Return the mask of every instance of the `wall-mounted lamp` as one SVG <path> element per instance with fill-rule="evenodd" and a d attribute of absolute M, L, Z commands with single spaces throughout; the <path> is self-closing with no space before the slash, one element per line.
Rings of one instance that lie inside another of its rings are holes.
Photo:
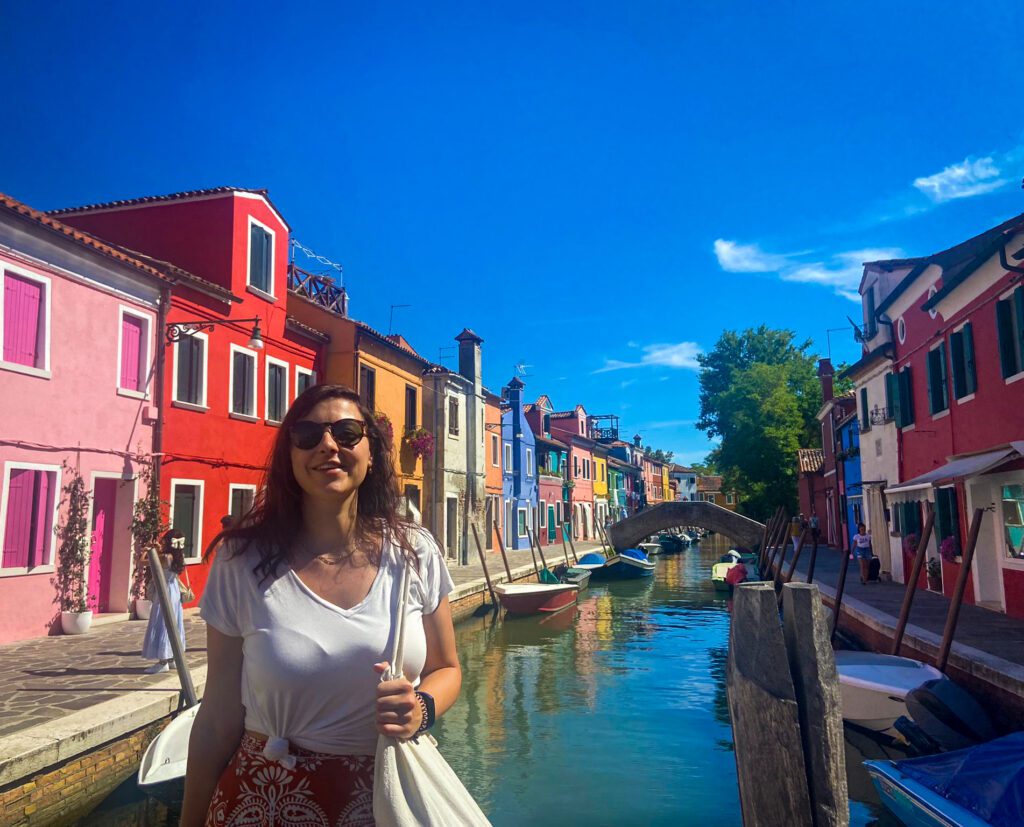
<path fill-rule="evenodd" d="M 182 336 L 188 336 L 200 331 L 212 331 L 215 325 L 240 324 L 250 322 L 254 323 L 253 331 L 247 343 L 248 347 L 255 350 L 261 350 L 264 346 L 260 324 L 260 317 L 246 319 L 216 320 L 204 320 L 170 323 L 165 327 L 166 342 L 170 344 L 179 341 Z"/>

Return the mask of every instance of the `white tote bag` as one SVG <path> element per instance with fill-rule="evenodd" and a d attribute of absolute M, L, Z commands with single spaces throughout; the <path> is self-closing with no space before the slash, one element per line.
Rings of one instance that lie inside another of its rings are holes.
<path fill-rule="evenodd" d="M 373 815 L 377 827 L 489 827 L 490 823 L 454 771 L 442 757 L 433 738 L 425 733 L 409 741 L 400 741 L 393 737 L 379 735 L 376 753 L 373 799 Z M 409 563 L 404 561 L 391 665 L 381 680 L 391 680 L 402 674 L 405 626 L 409 589 Z"/>

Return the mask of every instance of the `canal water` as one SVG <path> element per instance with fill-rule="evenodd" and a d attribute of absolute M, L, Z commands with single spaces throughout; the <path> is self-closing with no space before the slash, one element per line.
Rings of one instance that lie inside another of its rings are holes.
<path fill-rule="evenodd" d="M 729 546 L 714 536 L 681 554 L 660 556 L 653 579 L 591 585 L 576 607 L 546 618 L 473 618 L 455 628 L 465 677 L 460 702 L 439 722 L 437 736 L 444 754 L 497 827 L 561 825 L 567 822 L 590 825 L 713 826 L 742 825 L 725 685 L 729 619 L 728 598 L 710 588 L 709 568 Z M 860 763 L 864 757 L 883 757 L 875 743 L 848 732 L 847 755 L 853 825 L 899 826 L 880 804 Z M 145 801 L 129 780 L 81 824 L 91 827 L 153 827 L 176 823 L 162 806 Z M 773 782 L 772 768 L 765 768 L 765 784 Z"/>

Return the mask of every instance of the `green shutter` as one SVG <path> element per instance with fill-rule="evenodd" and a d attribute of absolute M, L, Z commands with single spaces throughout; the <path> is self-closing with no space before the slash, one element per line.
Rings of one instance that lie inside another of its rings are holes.
<path fill-rule="evenodd" d="M 906 366 L 900 373 L 900 405 L 902 409 L 902 426 L 912 425 L 915 421 L 914 400 L 912 378 L 912 367 Z"/>
<path fill-rule="evenodd" d="M 949 394 L 947 364 L 947 351 L 945 342 L 942 342 L 937 350 L 939 386 L 938 411 L 943 411 L 949 408 Z"/>
<path fill-rule="evenodd" d="M 1003 379 L 1017 373 L 1017 353 L 1013 339 L 1013 307 L 1010 299 L 997 301 L 996 308 L 1000 357 Z"/>
<path fill-rule="evenodd" d="M 926 362 L 927 372 L 927 392 L 929 404 L 929 412 L 932 414 L 936 413 L 938 409 L 936 404 L 937 394 L 937 387 L 939 380 L 937 373 L 936 358 L 937 350 L 928 351 Z"/>
<path fill-rule="evenodd" d="M 899 394 L 898 390 L 897 377 L 895 373 L 890 372 L 885 375 L 885 388 L 886 414 L 891 419 L 898 420 L 898 414 Z"/>
<path fill-rule="evenodd" d="M 977 382 L 974 351 L 972 326 L 970 322 L 967 322 L 962 329 L 962 340 L 964 365 L 965 391 L 967 395 L 973 394 L 977 388 Z"/>
<path fill-rule="evenodd" d="M 955 332 L 950 335 L 950 355 L 952 367 L 953 391 L 955 398 L 959 399 L 967 394 L 965 387 L 965 368 L 964 345 L 964 335 L 960 332 Z"/>
<path fill-rule="evenodd" d="M 870 428 L 871 423 L 870 418 L 870 413 L 868 407 L 868 399 L 866 386 L 860 390 L 861 413 L 862 419 L 862 430 L 866 430 Z"/>

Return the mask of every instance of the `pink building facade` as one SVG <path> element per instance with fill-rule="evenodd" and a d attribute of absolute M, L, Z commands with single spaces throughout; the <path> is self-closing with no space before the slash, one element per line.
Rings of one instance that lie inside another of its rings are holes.
<path fill-rule="evenodd" d="M 129 529 L 134 501 L 144 493 L 138 475 L 151 450 L 156 413 L 153 400 L 158 321 L 163 282 L 157 270 L 6 197 L 0 196 L 0 343 L 0 398 L 0 531 L 0 644 L 60 632 L 59 611 L 52 582 L 59 543 L 56 534 L 62 519 L 62 489 L 75 467 L 85 480 L 91 499 L 92 552 L 88 575 L 89 606 L 97 613 L 127 613 L 133 561 Z"/>

